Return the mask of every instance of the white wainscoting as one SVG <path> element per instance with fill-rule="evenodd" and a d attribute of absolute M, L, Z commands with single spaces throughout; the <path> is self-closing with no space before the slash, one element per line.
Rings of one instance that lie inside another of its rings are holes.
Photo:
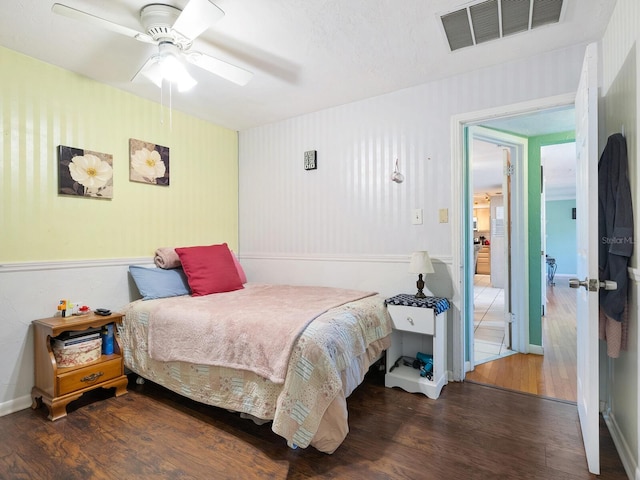
<path fill-rule="evenodd" d="M 34 382 L 33 341 L 31 322 L 35 319 L 54 316 L 59 299 L 68 299 L 86 304 L 93 308 L 102 307 L 117 311 L 139 295 L 127 272 L 129 265 L 153 265 L 152 258 L 130 258 L 126 259 L 21 263 L 0 265 L 0 304 L 2 308 L 0 335 L 0 401 L 0 416 L 30 407 L 31 403 L 30 392 Z M 391 256 L 282 256 L 254 255 L 238 255 L 250 282 L 331 286 L 376 291 L 388 297 L 403 292 L 412 293 L 415 289 L 416 275 L 408 273 L 409 255 Z M 433 295 L 451 297 L 453 289 L 450 272 L 451 259 L 433 255 L 432 259 L 436 273 L 425 276 L 427 286 Z"/>
<path fill-rule="evenodd" d="M 400 293 L 416 293 L 416 288 L 417 275 L 408 273 L 410 255 L 384 255 L 374 256 L 352 255 L 283 255 L 261 254 L 239 254 L 240 261 L 250 282 L 329 286 L 378 292 L 386 298 Z M 459 288 L 452 283 L 451 266 L 452 261 L 451 257 L 430 254 L 435 272 L 425 276 L 425 294 L 454 299 L 454 292 Z M 447 313 L 447 368 L 450 380 L 462 380 L 463 365 L 454 365 L 454 358 L 463 358 L 459 348 L 460 342 L 453 342 L 453 338 L 460 338 L 462 329 L 459 306 L 452 302 L 452 307 Z"/>
<path fill-rule="evenodd" d="M 106 308 L 117 311 L 133 299 L 138 298 L 138 293 L 127 273 L 129 264 L 152 265 L 152 258 L 131 258 L 127 259 L 47 262 L 6 264 L 0 265 L 0 366 L 0 416 L 31 406 L 30 392 L 34 382 L 33 337 L 31 322 L 36 319 L 54 316 L 57 312 L 57 305 L 60 299 L 68 299 L 86 304 L 93 308 Z"/>
<path fill-rule="evenodd" d="M 352 255 L 345 256 L 333 255 L 283 255 L 261 254 L 240 254 L 239 258 L 250 282 L 329 286 L 380 292 L 383 296 L 392 296 L 399 293 L 412 293 L 416 288 L 417 275 L 408 273 L 410 255 L 396 255 L 362 256 Z M 449 268 L 452 259 L 432 256 L 435 272 L 424 276 L 427 287 L 433 295 L 451 298 L 453 290 Z"/>
<path fill-rule="evenodd" d="M 607 380 L 608 384 L 608 396 L 603 415 L 625 470 L 630 479 L 640 480 L 640 466 L 638 460 L 640 456 L 640 446 L 638 442 L 640 435 L 640 428 L 637 420 L 640 416 L 640 402 L 638 402 L 637 386 L 640 385 L 640 359 L 637 354 L 637 347 L 640 342 L 640 332 L 637 323 L 639 317 L 640 281 L 640 269 L 634 268 L 629 268 L 629 325 L 628 348 L 627 352 L 621 352 L 620 359 L 611 359 L 606 356 L 606 348 L 601 348 L 601 357 L 606 359 L 608 370 Z M 628 394 L 616 394 L 622 386 L 616 385 L 616 369 L 621 367 L 614 364 L 621 361 L 627 364 L 625 369 L 635 368 L 636 380 L 635 388 L 626 384 L 621 388 L 632 388 L 635 392 L 635 398 Z M 635 406 L 635 419 L 625 418 L 634 408 L 622 402 L 627 402 Z M 628 425 L 636 425 L 637 432 L 628 431 Z"/>

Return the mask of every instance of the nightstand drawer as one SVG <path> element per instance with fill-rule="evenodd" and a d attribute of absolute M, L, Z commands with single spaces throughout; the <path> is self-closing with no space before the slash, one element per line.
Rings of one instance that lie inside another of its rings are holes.
<path fill-rule="evenodd" d="M 388 305 L 388 310 L 393 322 L 395 329 L 405 331 L 430 335 L 435 335 L 435 317 L 433 309 L 427 308 L 421 308 L 398 305 Z"/>
<path fill-rule="evenodd" d="M 117 377 L 122 375 L 122 365 L 121 358 L 118 357 L 108 361 L 92 364 L 82 368 L 58 375 L 57 379 L 58 385 L 58 394 L 59 396 L 89 387 Z"/>

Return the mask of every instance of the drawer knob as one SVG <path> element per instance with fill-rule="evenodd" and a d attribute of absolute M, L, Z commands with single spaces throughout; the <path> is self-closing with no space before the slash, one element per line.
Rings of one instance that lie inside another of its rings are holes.
<path fill-rule="evenodd" d="M 96 372 L 98 373 L 93 373 L 82 378 L 81 377 L 81 382 L 89 382 L 89 383 L 94 381 L 100 377 L 104 375 L 104 373 L 102 372 Z"/>
<path fill-rule="evenodd" d="M 409 324 L 413 326 L 414 325 L 414 321 L 411 317 L 407 317 L 407 322 L 408 320 Z"/>

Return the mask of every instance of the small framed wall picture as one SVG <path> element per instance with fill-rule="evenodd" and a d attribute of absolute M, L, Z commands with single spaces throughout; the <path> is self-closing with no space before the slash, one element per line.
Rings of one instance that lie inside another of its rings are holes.
<path fill-rule="evenodd" d="M 317 169 L 317 151 L 315 150 L 309 150 L 311 151 L 306 151 L 304 154 L 304 169 L 307 170 L 312 170 Z"/>
<path fill-rule="evenodd" d="M 157 185 L 168 186 L 170 178 L 169 173 L 169 148 L 149 142 L 133 139 L 129 139 L 130 161 L 130 181 Z"/>
<path fill-rule="evenodd" d="M 62 195 L 97 198 L 102 199 L 113 199 L 113 155 L 60 145 L 58 149 L 58 193 Z"/>

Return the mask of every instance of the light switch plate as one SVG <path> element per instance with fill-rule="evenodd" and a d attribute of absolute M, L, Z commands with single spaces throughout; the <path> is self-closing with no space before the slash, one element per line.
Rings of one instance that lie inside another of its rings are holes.
<path fill-rule="evenodd" d="M 419 225 L 423 224 L 423 213 L 422 209 L 418 208 L 412 210 L 412 224 L 415 225 Z"/>
<path fill-rule="evenodd" d="M 313 150 L 309 151 L 304 152 L 304 169 L 306 170 L 310 170 L 317 169 L 317 151 Z"/>
<path fill-rule="evenodd" d="M 444 208 L 439 210 L 439 222 L 442 223 L 448 223 L 448 209 Z"/>

